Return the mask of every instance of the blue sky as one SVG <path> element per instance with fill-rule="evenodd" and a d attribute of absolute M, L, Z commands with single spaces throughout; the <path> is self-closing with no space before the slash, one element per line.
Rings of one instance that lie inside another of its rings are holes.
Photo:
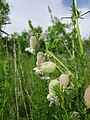
<path fill-rule="evenodd" d="M 44 30 L 47 29 L 48 26 L 51 25 L 49 12 L 48 11 L 48 4 L 51 7 L 53 15 L 57 16 L 59 18 L 66 16 L 70 16 L 70 6 L 71 0 L 6 0 L 6 2 L 8 2 L 10 6 L 10 12 L 9 16 L 11 20 L 12 24 L 6 26 L 5 31 L 9 33 L 18 32 L 20 32 L 24 30 L 28 30 L 29 28 L 28 24 L 28 20 L 31 20 L 33 25 L 36 26 L 40 25 L 39 26 L 43 27 Z M 89 31 L 90 25 L 90 14 L 86 15 L 85 14 L 85 18 L 84 20 L 80 20 L 79 22 L 81 30 L 81 33 L 83 37 L 89 36 L 90 34 L 90 29 Z M 80 10 L 83 12 L 87 12 L 85 11 L 90 10 L 90 0 L 76 0 L 79 1 L 78 5 Z M 67 20 L 63 20 L 62 22 L 68 22 Z"/>
<path fill-rule="evenodd" d="M 86 7 L 90 8 L 90 0 L 77 0 L 77 5 L 79 8 L 83 8 Z M 71 5 L 72 1 L 73 0 L 62 0 L 63 5 L 64 5 L 69 7 Z"/>

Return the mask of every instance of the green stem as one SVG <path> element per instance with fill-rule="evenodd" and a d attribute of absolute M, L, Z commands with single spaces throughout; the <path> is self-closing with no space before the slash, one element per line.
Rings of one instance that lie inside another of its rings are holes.
<path fill-rule="evenodd" d="M 79 43 L 81 52 L 82 56 L 83 54 L 83 47 L 81 38 L 80 31 L 78 23 L 78 17 L 76 20 L 76 28 L 78 36 Z"/>
<path fill-rule="evenodd" d="M 72 48 L 73 48 L 72 53 L 72 57 L 74 60 L 74 52 L 75 54 L 74 49 L 74 40 L 72 40 Z"/>
<path fill-rule="evenodd" d="M 81 37 L 80 30 L 78 22 L 78 16 L 79 18 L 77 7 L 76 0 L 73 0 L 74 9 L 75 13 L 75 16 L 76 28 L 78 38 L 80 47 L 80 51 L 83 56 L 83 47 Z"/>
<path fill-rule="evenodd" d="M 62 73 L 64 72 L 57 66 L 56 66 L 58 70 Z"/>
<path fill-rule="evenodd" d="M 47 52 L 52 55 L 54 59 L 60 63 L 68 72 L 69 74 L 73 75 L 63 63 L 56 57 L 49 51 Z"/>
<path fill-rule="evenodd" d="M 70 56 L 72 56 L 71 52 L 70 51 L 65 42 L 64 43 L 64 44 Z"/>

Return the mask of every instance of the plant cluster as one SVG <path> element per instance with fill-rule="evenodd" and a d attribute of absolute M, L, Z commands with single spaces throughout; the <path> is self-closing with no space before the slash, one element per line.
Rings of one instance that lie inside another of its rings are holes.
<path fill-rule="evenodd" d="M 77 0 L 73 0 L 72 7 L 71 5 L 72 11 L 72 15 L 69 17 L 65 17 L 62 19 L 71 19 L 71 24 L 62 24 L 60 20 L 56 17 L 53 17 L 51 11 L 50 7 L 48 7 L 51 18 L 52 26 L 49 26 L 47 30 L 43 32 L 41 27 L 34 27 L 29 19 L 29 24 L 30 30 L 27 32 L 24 31 L 20 34 L 14 33 L 9 36 L 2 36 L 2 33 L 7 34 L 2 28 L 7 18 L 6 24 L 8 21 L 8 13 L 9 7 L 6 11 L 4 5 L 8 6 L 4 0 L 1 0 L 0 4 L 3 9 L 2 14 L 0 16 L 4 16 L 0 25 L 1 26 L 0 30 L 1 34 L 0 39 L 0 82 L 0 120 L 58 120 L 90 120 L 90 84 L 89 80 L 90 76 L 89 77 L 90 71 L 90 56 L 89 58 L 90 50 L 89 52 L 90 46 L 90 39 L 83 41 L 81 39 L 80 31 L 78 23 L 78 19 L 83 17 L 82 16 L 87 13 L 82 14 L 77 10 L 76 1 Z M 72 30 L 70 32 L 66 32 L 68 28 Z"/>
<path fill-rule="evenodd" d="M 46 80 L 50 79 L 49 74 L 53 73 L 57 67 L 58 71 L 59 69 L 60 74 L 61 75 L 57 77 L 59 78 L 55 78 L 49 82 L 48 81 L 49 87 L 49 93 L 47 96 L 47 98 L 50 102 L 50 106 L 55 103 L 58 106 L 62 108 L 65 113 L 64 114 L 62 117 L 64 119 L 73 119 L 72 115 L 73 116 L 74 116 L 79 119 L 80 119 L 80 115 L 79 110 L 73 109 L 73 112 L 69 113 L 69 116 L 68 113 L 72 108 L 72 107 L 74 104 L 74 99 L 76 105 L 73 107 L 77 108 L 81 107 L 79 106 L 81 105 L 84 110 L 85 106 L 86 105 L 88 109 L 90 106 L 90 101 L 89 94 L 90 88 L 88 87 L 89 83 L 89 81 L 87 77 L 85 76 L 88 76 L 86 66 L 87 66 L 85 52 L 84 54 L 83 44 L 81 38 L 79 26 L 78 22 L 78 18 L 80 18 L 80 15 L 76 5 L 76 0 L 73 0 L 72 5 L 72 14 L 70 18 L 71 18 L 72 22 L 72 31 L 70 35 L 73 37 L 68 37 L 66 36 L 65 30 L 65 25 L 60 23 L 55 17 L 55 20 L 57 20 L 57 23 L 55 24 L 51 12 L 50 7 L 49 10 L 53 22 L 56 26 L 50 27 L 48 29 L 48 34 L 44 41 L 45 45 L 45 47 L 44 54 L 42 51 L 36 52 L 37 56 L 37 60 L 36 64 L 37 66 L 33 69 L 35 70 L 37 74 L 42 76 L 41 78 Z M 62 63 L 62 61 L 55 56 L 50 50 L 56 50 L 58 43 L 62 43 L 66 48 L 66 49 L 69 54 L 68 63 L 70 65 L 66 66 L 66 65 Z M 30 47 L 25 49 L 25 50 L 30 52 L 32 55 L 34 50 L 34 56 L 35 54 L 35 50 L 39 45 L 40 38 L 42 35 L 38 37 L 36 36 L 31 37 L 30 40 Z M 58 30 L 56 30 L 57 26 L 59 26 L 62 27 Z M 67 99 L 71 100 L 70 101 L 70 103 L 66 103 Z M 51 40 L 48 39 L 48 35 L 50 36 Z M 71 41 L 69 44 L 68 40 L 72 40 Z M 68 46 L 70 46 L 71 49 L 70 50 Z M 51 49 L 52 46 L 55 49 Z M 85 112 L 83 109 L 83 113 L 85 113 Z M 66 39 L 67 45 L 65 42 Z M 33 37 L 34 39 L 34 40 L 32 39 Z M 55 43 L 56 41 L 57 43 L 57 44 Z M 62 36 L 64 35 L 65 37 Z M 61 42 L 64 41 L 63 43 Z M 55 87 L 58 86 L 60 87 Z M 84 89 L 87 88 L 86 90 Z M 55 46 L 56 44 L 56 48 Z M 85 94 L 84 92 L 85 90 Z M 80 91 L 80 95 L 79 93 Z M 67 97 L 68 95 L 68 99 Z"/>

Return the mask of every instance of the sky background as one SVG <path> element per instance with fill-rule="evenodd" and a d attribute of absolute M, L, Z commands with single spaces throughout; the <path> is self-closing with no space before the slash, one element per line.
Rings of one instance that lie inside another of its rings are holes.
<path fill-rule="evenodd" d="M 33 25 L 36 26 L 40 25 L 39 26 L 43 27 L 44 30 L 47 29 L 47 26 L 51 25 L 50 19 L 50 15 L 48 11 L 48 7 L 49 5 L 52 11 L 52 14 L 58 17 L 59 18 L 66 16 L 70 16 L 70 7 L 72 0 L 6 0 L 6 2 L 8 2 L 10 6 L 10 11 L 9 16 L 11 20 L 12 24 L 6 26 L 5 31 L 8 33 L 18 32 L 22 32 L 24 30 L 29 30 L 28 21 L 29 20 L 31 20 Z M 90 13 L 84 16 L 84 20 L 80 20 L 79 22 L 81 30 L 81 33 L 82 37 L 88 37 L 90 34 Z M 90 0 L 77 0 L 77 4 L 80 11 L 81 9 L 82 13 L 87 11 L 90 10 Z M 66 20 L 61 21 L 64 23 L 69 22 Z"/>

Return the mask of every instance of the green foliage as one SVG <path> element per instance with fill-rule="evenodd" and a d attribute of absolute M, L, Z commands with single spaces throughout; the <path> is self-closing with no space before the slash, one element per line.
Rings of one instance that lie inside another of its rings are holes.
<path fill-rule="evenodd" d="M 63 49 L 66 49 L 64 43 L 68 44 L 66 43 L 70 41 L 71 41 L 70 34 L 71 33 L 67 33 L 66 30 L 68 26 L 68 25 L 61 23 L 60 20 L 55 17 L 54 19 L 53 17 L 53 25 L 48 27 L 48 28 L 45 33 L 45 36 L 48 41 L 47 41 L 49 45 L 48 44 L 48 49 L 54 52 L 57 51 L 55 52 L 61 53 L 65 50 Z"/>
<path fill-rule="evenodd" d="M 35 35 L 42 33 L 42 27 L 38 26 L 39 27 L 34 27 L 32 24 L 32 23 L 29 19 L 28 22 L 31 32 L 32 36 Z"/>
<path fill-rule="evenodd" d="M 0 25 L 2 25 L 6 24 L 6 22 L 10 19 L 8 17 L 9 7 L 8 3 L 5 2 L 5 0 L 1 0 L 0 3 Z"/>
<path fill-rule="evenodd" d="M 8 21 L 9 23 L 9 19 L 8 15 L 9 11 L 9 7 L 8 2 L 7 4 L 5 0 L 0 0 L 0 34 L 1 36 L 1 32 L 7 34 L 7 33 L 2 30 L 3 26 L 4 25 L 9 24 Z"/>

